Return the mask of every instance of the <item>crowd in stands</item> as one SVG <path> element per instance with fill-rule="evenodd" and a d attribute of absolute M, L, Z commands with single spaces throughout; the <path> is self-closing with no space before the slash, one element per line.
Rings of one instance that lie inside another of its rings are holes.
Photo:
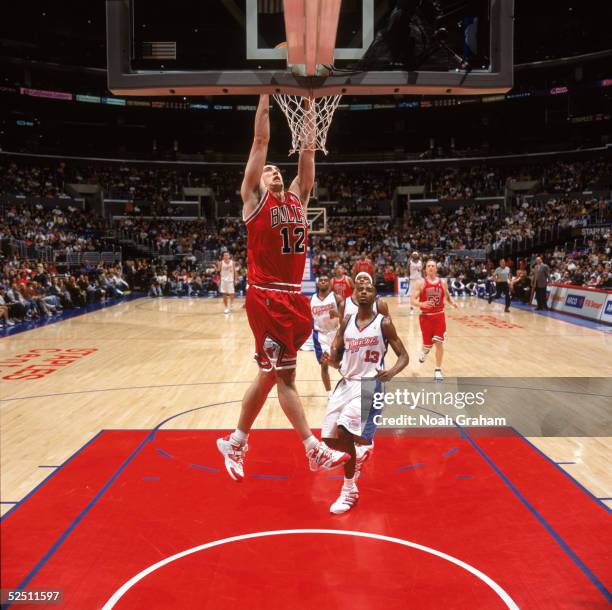
<path fill-rule="evenodd" d="M 47 210 L 41 203 L 19 203 L 14 202 L 4 207 L 0 223 L 0 238 L 11 238 L 25 242 L 26 246 L 50 247 L 56 250 L 71 251 L 99 250 L 102 245 L 99 237 L 104 230 L 107 224 L 103 218 L 87 212 L 73 205 L 69 205 L 64 209 L 57 206 Z"/>
<path fill-rule="evenodd" d="M 139 291 L 155 296 L 202 296 L 218 294 L 219 277 L 214 262 L 227 249 L 238 265 L 238 293 L 246 291 L 247 242 L 244 224 L 236 218 L 185 220 L 164 218 L 164 202 L 180 194 L 183 185 L 213 187 L 220 196 L 234 196 L 240 180 L 240 170 L 199 171 L 156 169 L 128 166 L 72 166 L 61 164 L 10 163 L 0 166 L 0 195 L 18 196 L 24 199 L 9 198 L 0 207 L 0 242 L 2 246 L 0 281 L 0 319 L 5 323 L 50 317 L 72 307 L 82 307 Z M 376 267 L 378 288 L 392 291 L 397 277 L 406 275 L 407 256 L 414 250 L 439 259 L 441 275 L 451 279 L 455 294 L 474 294 L 478 284 L 490 282 L 493 259 L 503 254 L 507 245 L 526 244 L 531 252 L 539 250 L 540 235 L 559 236 L 559 231 L 596 224 L 607 225 L 612 218 L 610 204 L 601 196 L 574 194 L 590 185 L 611 183 L 612 163 L 601 159 L 577 162 L 558 162 L 526 169 L 508 167 L 468 167 L 433 169 L 416 166 L 390 170 L 365 168 L 360 172 L 322 170 L 318 185 L 328 199 L 342 204 L 375 207 L 389 198 L 397 184 L 422 184 L 446 200 L 498 192 L 507 181 L 537 177 L 547 195 L 517 198 L 509 210 L 499 202 L 461 203 L 405 211 L 402 220 L 378 217 L 329 216 L 327 235 L 312 235 L 313 273 L 332 273 L 339 264 L 349 272 L 360 253 L 366 252 Z M 567 240 L 566 247 L 540 252 L 550 267 L 553 281 L 608 289 L 612 240 L 604 231 L 595 240 Z M 72 182 L 97 182 L 116 197 L 150 198 L 160 203 L 150 219 L 133 215 L 114 222 L 83 209 L 67 197 L 65 187 Z M 30 248 L 47 248 L 56 253 L 100 251 L 113 236 L 129 238 L 151 250 L 148 260 L 125 261 L 123 265 L 93 265 L 85 260 L 80 266 L 57 268 L 53 255 L 38 260 Z M 515 280 L 513 286 L 518 299 L 526 296 L 532 259 L 509 259 Z M 15 250 L 14 243 L 23 244 L 30 258 Z"/>
<path fill-rule="evenodd" d="M 334 201 L 367 202 L 391 199 L 396 185 L 424 186 L 426 194 L 446 200 L 502 195 L 507 181 L 539 180 L 542 192 L 559 193 L 582 191 L 591 186 L 597 186 L 609 181 L 612 174 L 612 162 L 603 158 L 577 161 L 552 161 L 523 165 L 507 165 L 476 163 L 458 166 L 406 165 L 379 167 L 363 164 L 353 170 L 324 167 L 318 168 L 318 184 L 325 200 Z M 243 167 L 147 167 L 142 165 L 110 164 L 87 165 L 74 163 L 41 161 L 16 162 L 0 158 L 0 193 L 7 195 L 34 196 L 43 198 L 67 196 L 65 189 L 67 184 L 99 184 L 106 198 L 154 202 L 158 216 L 167 209 L 163 202 L 184 199 L 183 187 L 208 187 L 212 189 L 218 202 L 238 198 Z M 292 169 L 284 171 L 287 183 L 291 178 Z"/>
<path fill-rule="evenodd" d="M 78 308 L 130 294 L 130 285 L 123 276 L 121 266 L 107 265 L 92 266 L 86 263 L 78 269 L 60 272 L 54 263 L 40 261 L 34 262 L 13 257 L 4 260 L 0 273 L 0 313 L 6 325 L 11 326 L 16 322 L 26 322 L 31 320 L 49 318 L 62 313 L 66 309 Z"/>

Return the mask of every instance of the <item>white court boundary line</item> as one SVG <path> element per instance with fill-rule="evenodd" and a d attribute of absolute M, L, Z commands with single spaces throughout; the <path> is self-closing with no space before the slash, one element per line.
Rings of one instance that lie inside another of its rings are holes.
<path fill-rule="evenodd" d="M 518 606 L 504 589 L 488 576 L 474 567 L 452 556 L 432 548 L 398 538 L 378 534 L 346 530 L 324 529 L 295 529 L 291 530 L 274 530 L 240 535 L 211 542 L 185 550 L 160 561 L 141 571 L 121 586 L 109 599 L 104 605 L 102 610 L 112 610 L 120 599 L 138 582 L 153 572 L 166 565 L 184 557 L 207 549 L 237 541 L 281 535 L 304 534 L 330 534 L 350 536 L 386 541 L 409 547 L 437 556 L 458 566 L 475 576 L 491 588 L 506 605 L 510 610 L 520 610 Z"/>

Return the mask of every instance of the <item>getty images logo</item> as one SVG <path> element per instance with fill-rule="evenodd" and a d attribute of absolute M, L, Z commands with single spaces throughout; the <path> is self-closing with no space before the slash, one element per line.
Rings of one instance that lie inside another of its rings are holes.
<path fill-rule="evenodd" d="M 573 294 L 569 293 L 566 299 L 565 305 L 571 307 L 580 309 L 584 306 L 585 296 L 581 295 Z"/>

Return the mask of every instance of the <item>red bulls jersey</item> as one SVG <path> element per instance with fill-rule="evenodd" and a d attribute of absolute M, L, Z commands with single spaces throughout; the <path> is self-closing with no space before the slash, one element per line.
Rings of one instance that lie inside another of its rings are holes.
<path fill-rule="evenodd" d="M 334 292 L 343 299 L 346 299 L 352 295 L 352 289 L 348 280 L 346 276 L 342 276 L 342 278 L 334 277 L 332 278 L 331 283 L 332 291 Z"/>
<path fill-rule="evenodd" d="M 424 280 L 424 284 L 420 294 L 419 302 L 433 301 L 433 307 L 421 310 L 424 314 L 439 313 L 444 311 L 444 305 L 445 295 L 442 280 L 438 277 L 436 282 L 430 282 L 425 276 Z"/>
<path fill-rule="evenodd" d="M 359 259 L 356 264 L 356 269 L 357 273 L 365 272 L 373 276 L 374 272 L 373 266 L 370 260 L 366 258 L 365 260 Z"/>
<path fill-rule="evenodd" d="M 254 211 L 244 219 L 247 229 L 248 251 L 248 284 L 284 290 L 300 290 L 304 271 L 308 241 L 306 216 L 299 198 L 293 193 L 285 191 L 285 202 L 281 201 L 268 191 L 262 198 Z"/>

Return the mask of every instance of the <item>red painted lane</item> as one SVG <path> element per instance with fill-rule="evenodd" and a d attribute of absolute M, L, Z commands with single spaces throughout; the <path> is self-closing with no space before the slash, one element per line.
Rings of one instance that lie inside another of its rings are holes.
<path fill-rule="evenodd" d="M 145 437 L 148 431 L 103 431 L 89 446 L 64 466 L 29 498 L 2 521 L 0 526 L 1 542 L 1 588 L 12 588 L 18 585 L 112 475 Z"/>
<path fill-rule="evenodd" d="M 606 608 L 604 597 L 467 441 L 447 435 L 442 438 L 412 438 L 380 434 L 373 459 L 360 483 L 362 498 L 354 512 L 335 518 L 327 510 L 337 495 L 342 481 L 308 471 L 302 448 L 293 431 L 256 431 L 251 435 L 246 482 L 236 485 L 225 473 L 214 444 L 218 431 L 163 431 L 141 451 L 30 584 L 30 588 L 61 587 L 65 592 L 64 609 L 99 608 L 122 583 L 155 562 L 194 546 L 240 534 L 283 529 L 330 528 L 376 533 L 412 541 L 457 557 L 487 574 L 513 597 L 521 609 Z M 350 568 L 349 596 L 351 587 L 360 587 L 364 608 L 383 606 L 384 590 L 381 584 L 379 601 L 372 602 L 374 592 L 365 575 L 369 568 L 400 571 L 403 576 L 391 588 L 390 598 L 418 599 L 421 605 L 435 599 L 445 607 L 465 607 L 466 600 L 476 607 L 470 594 L 483 595 L 480 583 L 460 594 L 467 582 L 454 566 L 441 568 L 440 560 L 418 553 L 396 549 L 379 542 L 314 540 L 299 544 L 289 538 L 274 545 L 274 541 L 237 543 L 202 553 L 172 567 L 139 585 L 133 594 L 161 600 L 177 594 L 174 585 L 179 573 L 184 594 L 177 604 L 201 595 L 218 603 L 247 603 L 257 583 L 273 588 L 275 580 L 291 604 L 307 595 L 341 597 L 337 589 Z M 237 587 L 238 577 L 226 574 L 233 561 L 240 576 L 248 572 L 250 587 Z M 300 586 L 279 580 L 288 567 L 299 576 Z M 592 499 L 586 496 L 574 506 L 576 520 Z M 191 463 L 222 469 L 216 473 L 193 468 Z M 455 592 L 453 605 L 448 606 L 447 588 Z M 255 474 L 289 478 L 258 479 Z M 334 561 L 345 554 L 344 564 L 335 566 Z M 152 607 L 135 601 L 134 609 Z M 325 572 L 317 568 L 319 560 L 325 562 Z M 318 546 L 315 558 L 307 549 Z M 403 471 L 399 467 L 423 464 Z"/>

